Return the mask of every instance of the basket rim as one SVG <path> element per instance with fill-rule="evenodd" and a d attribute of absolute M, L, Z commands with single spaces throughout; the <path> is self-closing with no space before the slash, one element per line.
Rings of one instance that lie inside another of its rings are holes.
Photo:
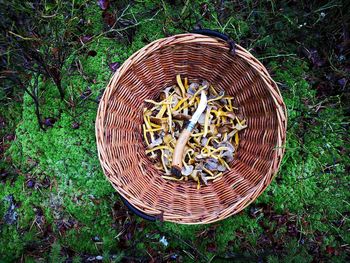
<path fill-rule="evenodd" d="M 113 87 L 123 76 L 135 62 L 139 62 L 153 53 L 154 51 L 167 46 L 197 42 L 201 44 L 214 46 L 229 51 L 229 45 L 224 41 L 220 39 L 199 34 L 193 33 L 184 33 L 158 39 L 148 44 L 134 53 L 119 67 L 110 80 L 102 96 L 98 107 L 95 125 L 95 132 L 99 159 L 103 172 L 117 192 L 135 207 L 146 214 L 153 215 L 160 215 L 167 221 L 184 224 L 201 224 L 212 223 L 221 220 L 239 212 L 245 208 L 257 198 L 267 187 L 275 177 L 280 166 L 285 150 L 287 119 L 287 110 L 280 92 L 276 83 L 271 77 L 266 69 L 259 60 L 254 57 L 251 53 L 236 43 L 236 56 L 242 59 L 252 67 L 265 83 L 274 102 L 278 125 L 277 136 L 277 145 L 274 151 L 273 161 L 268 173 L 264 177 L 256 186 L 249 190 L 245 197 L 227 208 L 221 212 L 221 216 L 215 215 L 210 215 L 206 218 L 195 220 L 181 220 L 175 215 L 169 214 L 163 211 L 159 211 L 140 201 L 122 188 L 118 188 L 115 184 L 108 179 L 107 173 L 114 174 L 102 156 L 106 156 L 106 152 L 103 133 L 105 121 L 107 113 L 107 102 L 111 98 Z"/>

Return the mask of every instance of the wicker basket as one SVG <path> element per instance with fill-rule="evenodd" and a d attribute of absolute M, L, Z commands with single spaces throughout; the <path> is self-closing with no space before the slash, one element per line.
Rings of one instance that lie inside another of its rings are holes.
<path fill-rule="evenodd" d="M 284 103 L 276 84 L 271 78 L 264 66 L 245 49 L 236 44 L 235 54 L 229 53 L 229 44 L 221 39 L 199 34 L 187 33 L 156 40 L 135 53 L 115 73 L 107 87 L 100 102 L 96 122 L 96 134 L 99 157 L 105 175 L 119 193 L 123 197 L 135 208 L 143 213 L 169 221 L 186 224 L 198 224 L 211 223 L 228 217 L 240 211 L 256 199 L 270 183 L 279 168 L 283 154 L 286 135 L 286 112 Z M 232 169 L 224 174 L 222 179 L 197 189 L 192 183 L 168 181 L 163 179 L 146 155 L 142 132 L 144 99 L 156 99 L 162 89 L 176 83 L 175 77 L 178 73 L 193 79 L 205 79 L 218 88 L 235 97 L 235 103 L 246 120 L 248 127 L 240 135 L 240 144 L 233 161 L 230 165 Z"/>

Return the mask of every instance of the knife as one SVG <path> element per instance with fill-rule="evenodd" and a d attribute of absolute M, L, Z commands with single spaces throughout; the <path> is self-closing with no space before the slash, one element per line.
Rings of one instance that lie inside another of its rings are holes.
<path fill-rule="evenodd" d="M 199 119 L 199 118 L 206 108 L 207 104 L 207 97 L 204 91 L 202 89 L 201 95 L 200 102 L 195 112 L 188 123 L 182 131 L 178 139 L 174 150 L 172 164 L 171 173 L 177 177 L 181 177 L 181 173 L 183 156 L 185 147 L 193 130 Z"/>

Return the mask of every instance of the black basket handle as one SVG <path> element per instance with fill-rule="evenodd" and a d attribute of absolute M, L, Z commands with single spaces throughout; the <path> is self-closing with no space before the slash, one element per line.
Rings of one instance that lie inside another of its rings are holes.
<path fill-rule="evenodd" d="M 136 215 L 146 220 L 154 222 L 156 221 L 157 217 L 148 215 L 149 214 L 144 213 L 141 211 L 137 209 L 127 201 L 124 197 L 120 195 L 120 197 L 125 206 L 132 212 Z"/>
<path fill-rule="evenodd" d="M 192 33 L 205 35 L 215 37 L 222 39 L 228 43 L 230 47 L 230 53 L 233 55 L 235 55 L 235 41 L 231 39 L 228 35 L 212 30 L 208 29 L 195 29 L 189 32 L 191 32 Z"/>

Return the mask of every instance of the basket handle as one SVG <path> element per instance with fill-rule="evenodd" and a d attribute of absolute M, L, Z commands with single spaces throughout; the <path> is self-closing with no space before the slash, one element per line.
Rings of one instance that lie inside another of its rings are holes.
<path fill-rule="evenodd" d="M 205 35 L 219 38 L 225 41 L 229 44 L 230 48 L 230 50 L 229 50 L 232 55 L 235 55 L 235 41 L 231 39 L 228 35 L 209 29 L 195 29 L 189 32 L 191 32 L 192 33 Z"/>
<path fill-rule="evenodd" d="M 156 221 L 157 217 L 148 215 L 149 214 L 144 213 L 141 211 L 137 209 L 127 201 L 124 197 L 120 195 L 120 197 L 125 206 L 132 212 L 136 215 L 146 220 L 154 222 Z"/>

